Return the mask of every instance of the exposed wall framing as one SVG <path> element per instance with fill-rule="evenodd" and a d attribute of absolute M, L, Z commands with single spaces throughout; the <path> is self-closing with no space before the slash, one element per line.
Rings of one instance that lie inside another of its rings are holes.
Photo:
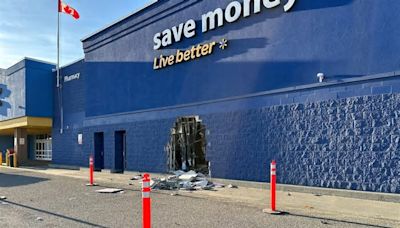
<path fill-rule="evenodd" d="M 168 166 L 169 171 L 180 170 L 193 170 L 207 174 L 208 172 L 208 163 L 206 160 L 206 150 L 205 127 L 202 123 L 198 116 L 187 116 L 178 118 L 170 132 L 170 139 L 168 143 L 165 147 L 165 150 L 167 154 Z"/>

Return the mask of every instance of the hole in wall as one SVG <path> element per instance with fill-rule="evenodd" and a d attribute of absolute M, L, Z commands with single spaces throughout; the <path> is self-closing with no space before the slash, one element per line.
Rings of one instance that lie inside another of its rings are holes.
<path fill-rule="evenodd" d="M 167 163 L 169 171 L 183 170 L 184 171 L 193 170 L 207 175 L 209 172 L 208 162 L 206 160 L 206 128 L 198 116 L 186 116 L 177 118 L 177 119 L 170 131 L 170 139 L 165 148 L 167 155 Z"/>

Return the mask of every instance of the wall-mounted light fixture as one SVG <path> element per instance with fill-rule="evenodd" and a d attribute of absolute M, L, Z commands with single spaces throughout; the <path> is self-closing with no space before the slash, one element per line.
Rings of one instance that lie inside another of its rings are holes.
<path fill-rule="evenodd" d="M 319 81 L 319 83 L 322 83 L 324 81 L 325 77 L 324 73 L 319 73 L 318 72 L 317 77 Z"/>

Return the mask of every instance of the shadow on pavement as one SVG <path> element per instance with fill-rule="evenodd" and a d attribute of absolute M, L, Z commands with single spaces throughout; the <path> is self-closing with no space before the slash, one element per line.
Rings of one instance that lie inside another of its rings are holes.
<path fill-rule="evenodd" d="M 7 200 L 3 200 L 3 202 L 9 203 L 11 205 L 18 206 L 27 209 L 50 215 L 53 216 L 68 220 L 78 223 L 94 227 L 106 228 L 107 227 L 103 226 L 85 221 L 78 219 L 70 217 L 52 212 L 37 208 L 32 207 L 25 205 L 13 202 Z"/>
<path fill-rule="evenodd" d="M 362 226 L 374 227 L 379 228 L 389 228 L 391 227 L 376 225 L 368 224 L 364 223 L 348 221 L 344 220 L 337 219 L 325 218 L 314 216 L 304 215 L 289 213 L 284 212 L 286 213 L 283 214 L 296 217 L 299 217 L 311 219 L 317 219 L 321 221 L 321 223 L 328 225 L 329 225 L 329 221 L 332 222 L 343 223 L 355 225 Z"/>
<path fill-rule="evenodd" d="M 14 174 L 0 173 L 0 187 L 13 187 L 27 185 L 33 184 L 45 181 L 49 180 L 45 178 L 33 177 L 27 176 Z"/>

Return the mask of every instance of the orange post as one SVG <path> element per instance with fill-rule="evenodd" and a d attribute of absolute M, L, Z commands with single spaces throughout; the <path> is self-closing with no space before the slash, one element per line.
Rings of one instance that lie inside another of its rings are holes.
<path fill-rule="evenodd" d="M 271 196 L 271 211 L 276 211 L 276 162 L 274 159 L 271 163 L 271 169 L 270 173 L 271 177 L 271 188 L 270 192 Z"/>
<path fill-rule="evenodd" d="M 94 183 L 94 160 L 93 155 L 90 155 L 89 162 L 89 184 L 86 185 L 89 186 L 96 186 L 98 185 Z"/>
<path fill-rule="evenodd" d="M 146 173 L 146 174 L 143 175 L 142 186 L 142 214 L 143 224 L 143 228 L 150 228 L 151 226 L 151 201 L 150 194 L 151 190 L 150 185 L 150 175 Z"/>
<path fill-rule="evenodd" d="M 276 210 L 276 162 L 277 161 L 273 160 L 270 165 L 270 208 L 266 209 L 263 210 L 263 212 L 275 215 L 282 214 L 282 212 Z"/>
<path fill-rule="evenodd" d="M 93 157 L 91 154 L 89 161 L 90 171 L 90 185 L 93 185 L 93 178 L 94 166 L 93 168 L 94 164 Z"/>

